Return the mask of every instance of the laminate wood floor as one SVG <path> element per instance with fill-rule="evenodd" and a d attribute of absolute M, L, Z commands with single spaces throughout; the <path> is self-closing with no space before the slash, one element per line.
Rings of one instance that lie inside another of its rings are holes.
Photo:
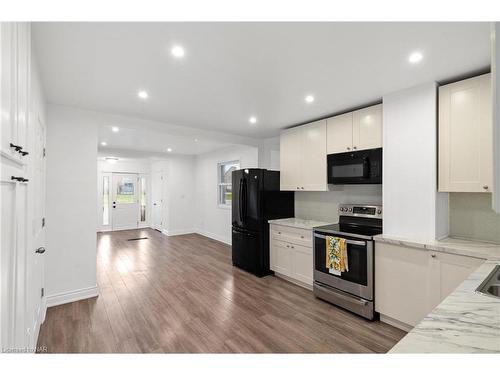
<path fill-rule="evenodd" d="M 99 297 L 49 308 L 39 336 L 38 347 L 46 346 L 48 353 L 106 353 L 110 352 L 149 353 L 385 353 L 404 336 L 404 332 L 379 321 L 371 322 L 315 298 L 310 291 L 273 276 L 258 278 L 231 265 L 231 247 L 196 234 L 168 237 L 154 230 L 143 229 L 98 234 L 97 269 Z M 138 237 L 149 237 L 143 240 L 127 241 Z"/>

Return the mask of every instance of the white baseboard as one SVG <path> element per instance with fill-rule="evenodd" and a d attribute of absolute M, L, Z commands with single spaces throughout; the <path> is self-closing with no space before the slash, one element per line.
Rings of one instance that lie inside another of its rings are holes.
<path fill-rule="evenodd" d="M 222 242 L 228 245 L 231 245 L 231 238 L 228 238 L 199 229 L 198 229 L 194 232 L 196 233 L 209 238 Z"/>
<path fill-rule="evenodd" d="M 303 282 L 274 271 L 276 277 L 282 278 L 283 279 L 289 282 L 304 288 L 312 291 L 313 289 L 313 285 L 311 284 L 307 284 Z"/>
<path fill-rule="evenodd" d="M 95 297 L 99 295 L 98 287 L 96 286 L 92 287 L 84 288 L 77 290 L 66 292 L 56 294 L 47 296 L 46 306 L 49 307 L 60 305 L 84 299 Z"/>
<path fill-rule="evenodd" d="M 162 233 L 168 236 L 172 236 L 190 234 L 195 233 L 196 231 L 192 229 L 174 230 L 169 231 L 162 229 L 164 230 L 161 230 Z"/>

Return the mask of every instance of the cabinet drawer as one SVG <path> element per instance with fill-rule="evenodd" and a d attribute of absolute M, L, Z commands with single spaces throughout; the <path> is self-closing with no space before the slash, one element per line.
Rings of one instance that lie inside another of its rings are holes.
<path fill-rule="evenodd" d="M 271 225 L 271 239 L 273 239 L 287 242 L 312 248 L 312 230 L 301 229 L 277 225 Z"/>

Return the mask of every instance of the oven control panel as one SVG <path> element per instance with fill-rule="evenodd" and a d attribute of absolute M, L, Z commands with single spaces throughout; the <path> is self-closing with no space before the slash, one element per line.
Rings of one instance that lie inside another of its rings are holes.
<path fill-rule="evenodd" d="M 340 216 L 351 216 L 376 218 L 381 219 L 382 217 L 382 206 L 378 205 L 364 205 L 344 204 L 340 204 L 339 207 L 338 212 Z"/>

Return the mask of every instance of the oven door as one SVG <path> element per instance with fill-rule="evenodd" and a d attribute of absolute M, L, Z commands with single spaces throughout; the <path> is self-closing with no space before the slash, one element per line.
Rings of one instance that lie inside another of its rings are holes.
<path fill-rule="evenodd" d="M 341 236 L 336 236 L 346 240 L 348 260 L 348 271 L 344 272 L 339 276 L 331 274 L 326 266 L 326 236 L 335 236 L 327 233 L 314 232 L 314 280 L 321 283 L 341 290 L 368 300 L 373 300 L 373 280 L 374 262 L 373 241 L 369 240 L 363 240 L 351 237 Z"/>

